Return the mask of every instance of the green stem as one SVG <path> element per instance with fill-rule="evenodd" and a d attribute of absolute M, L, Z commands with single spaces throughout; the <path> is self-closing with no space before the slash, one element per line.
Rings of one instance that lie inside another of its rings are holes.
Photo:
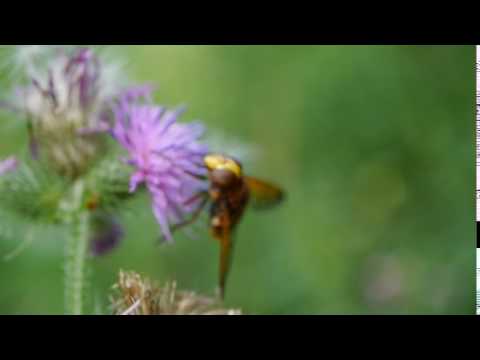
<path fill-rule="evenodd" d="M 87 286 L 87 255 L 90 236 L 90 213 L 82 207 L 84 191 L 84 182 L 78 181 L 73 188 L 72 196 L 66 204 L 65 210 L 69 215 L 70 232 L 66 242 L 65 257 L 65 314 L 82 315 L 85 306 L 84 301 L 86 297 L 85 294 Z"/>
<path fill-rule="evenodd" d="M 71 232 L 66 245 L 65 283 L 65 308 L 66 314 L 81 315 L 84 307 L 84 303 L 86 286 L 86 265 L 89 237 L 89 214 L 86 212 L 81 212 L 73 217 Z"/>

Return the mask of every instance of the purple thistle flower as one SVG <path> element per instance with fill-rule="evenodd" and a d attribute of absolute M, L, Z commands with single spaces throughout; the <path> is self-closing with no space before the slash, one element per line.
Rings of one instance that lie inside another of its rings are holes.
<path fill-rule="evenodd" d="M 37 159 L 39 154 L 46 157 L 52 166 L 63 175 L 74 177 L 83 174 L 96 156 L 101 152 L 105 140 L 99 135 L 110 130 L 109 118 L 106 114 L 110 101 L 121 93 L 121 86 L 115 64 L 105 63 L 89 48 L 73 48 L 44 46 L 27 59 L 24 66 L 29 82 L 26 86 L 16 88 L 14 100 L 4 105 L 4 108 L 25 114 L 29 122 L 30 149 L 33 157 Z"/>
<path fill-rule="evenodd" d="M 41 126 L 44 130 L 55 133 L 67 126 L 73 127 L 77 132 L 83 128 L 96 128 L 99 124 L 99 108 L 106 99 L 101 99 L 100 91 L 103 84 L 100 77 L 102 68 L 100 62 L 91 49 L 81 48 L 68 55 L 60 48 L 48 63 L 48 68 L 42 71 L 38 69 L 31 75 L 31 85 L 17 90 L 24 100 L 22 108 L 29 114 L 34 127 Z"/>
<path fill-rule="evenodd" d="M 207 151 L 207 147 L 197 142 L 203 133 L 203 127 L 200 123 L 180 124 L 176 120 L 184 110 L 168 111 L 163 107 L 152 105 L 150 101 L 151 88 L 143 87 L 127 92 L 113 108 L 116 121 L 111 134 L 129 153 L 128 163 L 136 169 L 130 180 L 130 192 L 135 191 L 139 185 L 144 183 L 151 194 L 153 211 L 166 240 L 172 242 L 170 224 L 180 222 L 199 204 L 188 201 L 199 191 L 206 189 L 206 181 L 199 179 L 207 174 L 203 166 L 203 158 Z"/>
<path fill-rule="evenodd" d="M 5 174 L 8 172 L 15 171 L 18 166 L 18 161 L 15 156 L 11 156 L 2 161 L 0 161 L 0 176 Z"/>

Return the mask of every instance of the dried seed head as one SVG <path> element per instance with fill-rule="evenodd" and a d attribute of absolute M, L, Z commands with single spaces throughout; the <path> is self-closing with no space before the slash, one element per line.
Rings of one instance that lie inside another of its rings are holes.
<path fill-rule="evenodd" d="M 126 272 L 120 271 L 118 283 L 114 285 L 116 295 L 112 298 L 113 312 L 117 315 L 240 315 L 241 311 L 237 309 L 227 309 L 222 307 L 218 300 L 197 294 L 191 291 L 184 291 L 178 290 L 175 282 L 167 282 L 162 288 L 153 283 L 148 278 L 144 278 L 134 272 Z"/>

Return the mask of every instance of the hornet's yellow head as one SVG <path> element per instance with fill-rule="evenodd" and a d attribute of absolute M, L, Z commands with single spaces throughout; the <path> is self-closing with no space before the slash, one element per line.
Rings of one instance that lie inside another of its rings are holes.
<path fill-rule="evenodd" d="M 209 154 L 204 157 L 204 162 L 206 166 L 209 171 L 220 170 L 227 170 L 234 174 L 239 179 L 242 175 L 242 171 L 241 164 L 231 158 L 226 157 L 222 155 L 216 154 Z"/>

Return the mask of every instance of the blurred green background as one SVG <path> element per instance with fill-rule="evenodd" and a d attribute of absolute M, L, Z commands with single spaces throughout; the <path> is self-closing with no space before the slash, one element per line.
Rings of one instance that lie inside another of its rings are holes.
<path fill-rule="evenodd" d="M 135 80 L 159 84 L 155 99 L 160 103 L 168 105 L 188 104 L 185 121 L 200 119 L 214 132 L 225 134 L 225 152 L 233 139 L 259 151 L 244 164 L 247 173 L 277 182 L 287 190 L 287 201 L 277 208 L 266 212 L 248 211 L 236 232 L 236 247 L 227 289 L 226 303 L 254 314 L 473 314 L 475 305 L 474 144 L 475 89 L 474 46 L 129 46 L 120 48 Z M 92 285 L 97 312 L 108 312 L 108 295 L 120 269 L 137 271 L 161 282 L 176 278 L 179 287 L 212 295 L 217 282 L 218 244 L 209 238 L 204 222 L 196 227 L 196 240 L 178 233 L 174 246 L 156 246 L 154 241 L 158 232 L 147 197 L 139 197 L 134 204 L 135 214 L 124 216 L 127 236 L 115 253 L 93 260 Z M 63 239 L 48 237 L 35 239 L 32 245 L 11 261 L 0 261 L 0 314 L 61 314 L 63 310 Z M 27 146 L 24 124 L 12 115 L 0 113 L 0 159 Z M 0 239 L 0 256 L 10 252 L 21 239 Z M 5 74 L 0 84 L 7 91 Z"/>

